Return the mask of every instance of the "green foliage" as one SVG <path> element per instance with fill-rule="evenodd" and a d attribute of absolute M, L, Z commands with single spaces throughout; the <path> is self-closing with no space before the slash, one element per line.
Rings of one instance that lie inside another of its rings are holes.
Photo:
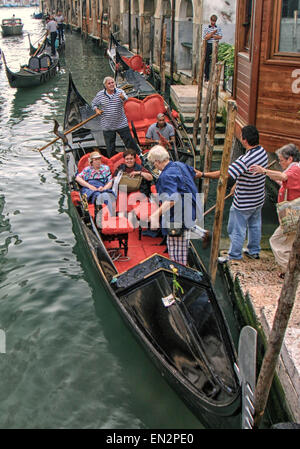
<path fill-rule="evenodd" d="M 224 61 L 225 63 L 225 77 L 226 81 L 231 77 L 233 76 L 234 72 L 234 62 L 235 50 L 233 45 L 226 43 L 223 43 L 219 44 L 218 56 L 218 60 L 220 61 Z"/>

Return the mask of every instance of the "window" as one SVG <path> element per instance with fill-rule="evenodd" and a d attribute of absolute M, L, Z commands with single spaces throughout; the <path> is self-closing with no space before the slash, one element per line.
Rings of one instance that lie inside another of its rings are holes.
<path fill-rule="evenodd" d="M 281 3 L 280 25 L 279 42 L 279 52 L 290 53 L 300 53 L 300 0 L 282 0 Z"/>
<path fill-rule="evenodd" d="M 244 17 L 244 21 L 243 25 L 245 29 L 244 38 L 244 48 L 247 52 L 248 51 L 250 50 L 251 40 L 251 34 L 252 14 L 252 6 L 253 0 L 246 0 L 245 5 Z"/>

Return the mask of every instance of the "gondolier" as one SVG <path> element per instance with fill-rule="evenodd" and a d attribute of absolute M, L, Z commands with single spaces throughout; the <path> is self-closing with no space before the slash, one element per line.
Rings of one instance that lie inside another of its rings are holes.
<path fill-rule="evenodd" d="M 52 16 L 51 14 L 50 19 L 46 26 L 47 31 L 47 35 L 51 34 L 50 35 L 51 47 L 51 55 L 54 56 L 56 55 L 55 43 L 57 35 L 57 23 L 55 20 L 53 14 Z"/>
<path fill-rule="evenodd" d="M 57 23 L 57 29 L 59 41 L 59 45 L 61 45 L 64 40 L 64 17 L 61 11 L 58 11 L 58 13 L 56 17 L 55 15 L 55 19 Z"/>
<path fill-rule="evenodd" d="M 136 152 L 138 149 L 131 135 L 124 109 L 124 103 L 128 98 L 126 94 L 123 90 L 116 87 L 114 79 L 111 77 L 105 77 L 103 83 L 104 87 L 105 88 L 98 92 L 94 99 L 92 101 L 92 106 L 96 113 L 100 114 L 100 125 L 103 132 L 107 150 L 108 158 L 115 154 L 115 149 L 116 133 L 118 133 L 125 144 L 126 148 L 133 148 Z"/>

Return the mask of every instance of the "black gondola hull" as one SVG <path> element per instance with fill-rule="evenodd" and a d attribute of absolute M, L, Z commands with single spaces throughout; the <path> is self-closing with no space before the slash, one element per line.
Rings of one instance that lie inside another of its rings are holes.
<path fill-rule="evenodd" d="M 55 60 L 48 70 L 41 72 L 33 73 L 22 69 L 18 72 L 12 72 L 6 65 L 6 72 L 7 78 L 11 87 L 16 88 L 28 88 L 41 85 L 47 82 L 56 76 L 60 68 L 59 60 Z"/>
<path fill-rule="evenodd" d="M 88 211 L 80 201 L 78 205 L 70 204 L 79 232 L 98 271 L 99 279 L 127 325 L 165 379 L 202 423 L 209 428 L 241 428 L 241 390 L 234 369 L 236 357 L 227 324 L 214 293 L 208 276 L 198 255 L 192 245 L 189 254 L 189 267 L 176 263 L 161 255 L 153 254 L 120 274 L 111 258 L 100 232 Z M 90 136 L 93 134 L 86 124 L 84 129 L 74 135 L 69 134 L 69 145 L 64 150 L 64 160 L 70 194 L 74 191 L 74 178 L 79 158 L 87 151 L 91 151 L 94 146 Z M 88 106 L 75 87 L 70 76 L 70 80 L 65 119 L 65 129 L 70 129 L 74 124 L 76 113 L 78 124 L 83 118 L 80 112 L 87 111 L 91 115 Z M 164 300 L 173 290 L 172 263 L 178 271 L 178 278 L 183 288 L 184 295 L 169 307 L 165 307 Z M 82 145 L 78 144 L 82 135 Z"/>

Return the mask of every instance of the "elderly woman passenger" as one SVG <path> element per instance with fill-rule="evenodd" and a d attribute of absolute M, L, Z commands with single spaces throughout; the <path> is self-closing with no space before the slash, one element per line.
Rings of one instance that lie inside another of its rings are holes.
<path fill-rule="evenodd" d="M 258 165 L 254 165 L 249 168 L 254 173 L 265 174 L 273 180 L 280 184 L 280 188 L 278 194 L 278 202 L 281 202 L 285 200 L 290 201 L 300 197 L 300 153 L 298 148 L 294 144 L 290 143 L 278 149 L 276 153 L 283 171 L 279 171 L 266 169 Z M 296 231 L 286 234 L 283 233 L 281 227 L 279 226 L 270 238 L 270 245 L 276 261 L 281 268 L 282 272 L 279 276 L 284 278 L 284 273 L 286 272 L 292 245 L 295 239 Z M 287 192 L 287 198 L 284 197 Z"/>
<path fill-rule="evenodd" d="M 113 214 L 113 205 L 115 201 L 115 196 L 111 189 L 113 181 L 109 167 L 101 163 L 101 159 L 102 155 L 97 151 L 93 151 L 90 155 L 89 160 L 90 165 L 84 168 L 82 172 L 77 175 L 75 179 L 82 187 L 81 193 L 87 195 L 88 202 L 100 205 L 104 203 L 107 204 L 111 215 Z"/>

